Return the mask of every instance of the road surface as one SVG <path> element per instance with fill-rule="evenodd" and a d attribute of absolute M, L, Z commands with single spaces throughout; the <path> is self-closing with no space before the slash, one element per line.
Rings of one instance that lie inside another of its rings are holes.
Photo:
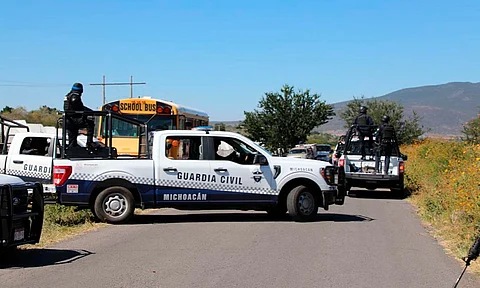
<path fill-rule="evenodd" d="M 0 267 L 0 286 L 12 288 L 19 287 L 60 287 L 64 288 L 111 287 L 348 287 L 433 287 L 452 287 L 462 269 L 461 263 L 445 253 L 432 237 L 424 230 L 410 205 L 405 200 L 389 199 L 381 192 L 357 191 L 357 197 L 348 197 L 344 206 L 333 206 L 328 212 L 321 209 L 317 221 L 309 223 L 295 223 L 287 219 L 272 221 L 262 212 L 216 211 L 180 211 L 169 209 L 154 211 L 154 215 L 137 215 L 131 224 L 111 226 L 83 235 L 46 249 L 22 250 L 16 252 L 16 258 L 2 260 Z M 480 281 L 467 272 L 458 287 L 480 287 Z"/>

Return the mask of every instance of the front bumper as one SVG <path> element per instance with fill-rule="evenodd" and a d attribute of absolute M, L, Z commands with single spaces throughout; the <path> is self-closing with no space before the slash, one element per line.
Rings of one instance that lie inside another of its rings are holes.
<path fill-rule="evenodd" d="M 39 242 L 43 225 L 44 208 L 43 187 L 41 183 L 27 183 L 24 185 L 6 185 L 0 186 L 0 254 L 6 248 L 18 246 L 26 244 L 35 244 Z M 30 197 L 28 190 L 32 190 Z"/>

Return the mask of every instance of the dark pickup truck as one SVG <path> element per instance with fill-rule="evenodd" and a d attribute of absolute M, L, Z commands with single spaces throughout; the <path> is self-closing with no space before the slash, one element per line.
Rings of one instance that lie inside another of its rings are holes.
<path fill-rule="evenodd" d="M 41 183 L 28 183 L 17 177 L 8 175 L 0 175 L 0 254 L 11 248 L 27 244 L 37 244 L 40 240 L 43 223 L 44 209 L 43 188 Z"/>

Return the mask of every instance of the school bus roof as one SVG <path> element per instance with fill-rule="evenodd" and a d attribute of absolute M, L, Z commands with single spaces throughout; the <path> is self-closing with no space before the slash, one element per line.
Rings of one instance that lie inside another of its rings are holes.
<path fill-rule="evenodd" d="M 205 112 L 201 110 L 194 108 L 186 106 L 180 104 L 165 100 L 159 99 L 156 100 L 164 103 L 168 105 L 176 107 L 177 110 L 179 114 L 185 113 L 205 117 L 209 117 L 209 115 Z"/>
<path fill-rule="evenodd" d="M 145 96 L 139 99 L 147 99 L 165 103 L 166 104 L 176 108 L 179 114 L 191 114 L 202 117 L 209 117 L 209 115 L 204 111 L 194 108 L 183 105 L 173 102 L 166 100 L 153 98 L 148 96 Z M 128 100 L 133 100 L 138 99 L 140 98 L 126 98 L 122 99 L 119 99 L 114 101 L 110 101 L 110 103 L 119 101 Z"/>

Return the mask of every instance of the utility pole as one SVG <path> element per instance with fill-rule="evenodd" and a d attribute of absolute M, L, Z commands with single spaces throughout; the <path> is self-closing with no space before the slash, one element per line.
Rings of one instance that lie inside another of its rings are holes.
<path fill-rule="evenodd" d="M 88 85 L 95 86 L 102 86 L 102 105 L 104 105 L 106 101 L 106 86 L 108 85 L 113 86 L 126 85 L 130 85 L 130 98 L 133 98 L 133 85 L 143 85 L 147 83 L 145 82 L 133 82 L 133 76 L 130 76 L 130 82 L 124 82 L 106 83 L 105 80 L 105 75 L 103 75 L 103 79 L 102 83 L 93 83 Z"/>

